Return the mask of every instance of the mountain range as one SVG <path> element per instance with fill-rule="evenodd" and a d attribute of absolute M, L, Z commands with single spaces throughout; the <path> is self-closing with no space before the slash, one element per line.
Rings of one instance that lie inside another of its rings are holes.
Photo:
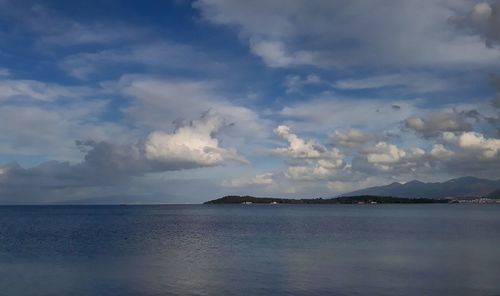
<path fill-rule="evenodd" d="M 372 187 L 343 194 L 342 196 L 355 196 L 364 195 L 387 196 L 410 198 L 464 198 L 477 197 L 500 198 L 500 180 L 492 180 L 473 177 L 462 177 L 442 182 L 437 182 L 427 183 L 415 180 L 405 183 L 401 183 L 395 182 L 385 186 Z"/>

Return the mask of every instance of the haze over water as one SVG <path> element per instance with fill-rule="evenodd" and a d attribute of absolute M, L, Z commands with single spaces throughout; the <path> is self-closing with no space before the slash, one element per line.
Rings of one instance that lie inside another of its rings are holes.
<path fill-rule="evenodd" d="M 240 205 L 96 206 L 0 207 L 0 295 L 372 295 L 500 295 L 500 252 L 500 205 Z"/>

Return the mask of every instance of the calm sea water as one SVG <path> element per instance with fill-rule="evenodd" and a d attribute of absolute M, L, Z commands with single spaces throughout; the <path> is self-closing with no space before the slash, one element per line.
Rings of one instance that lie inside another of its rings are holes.
<path fill-rule="evenodd" d="M 500 295 L 500 205 L 199 205 L 169 206 L 108 206 L 0 207 L 0 295 L 311 295 Z"/>

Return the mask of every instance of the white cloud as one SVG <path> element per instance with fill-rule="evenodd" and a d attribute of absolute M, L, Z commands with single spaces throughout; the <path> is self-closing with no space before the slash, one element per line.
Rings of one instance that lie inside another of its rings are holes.
<path fill-rule="evenodd" d="M 249 178 L 237 178 L 225 180 L 223 180 L 222 185 L 222 186 L 227 187 L 232 187 L 236 188 L 250 186 L 270 186 L 274 184 L 274 178 L 273 180 L 274 174 L 272 173 L 266 173 L 264 174 L 259 174 L 253 177 Z"/>
<path fill-rule="evenodd" d="M 398 173 L 415 172 L 429 165 L 426 161 L 427 152 L 421 148 L 413 147 L 406 150 L 398 147 L 397 145 L 384 142 L 379 142 L 373 147 L 366 148 L 366 158 L 367 162 L 373 165 L 377 169 L 384 171 Z"/>
<path fill-rule="evenodd" d="M 341 172 L 349 169 L 344 160 L 344 155 L 335 147 L 328 149 L 314 140 L 304 140 L 295 134 L 290 132 L 290 128 L 284 125 L 280 125 L 275 129 L 275 133 L 283 139 L 287 141 L 289 147 L 273 149 L 272 154 L 288 158 L 299 162 L 291 165 L 283 172 L 283 176 L 287 179 L 305 181 L 312 181 L 325 180 L 331 178 L 336 175 L 341 174 Z"/>
<path fill-rule="evenodd" d="M 23 99 L 45 101 L 54 101 L 61 98 L 75 98 L 88 94 L 88 89 L 84 87 L 66 87 L 55 84 L 46 83 L 33 80 L 13 80 L 9 79 L 1 80 L 0 78 L 0 100 Z"/>
<path fill-rule="evenodd" d="M 326 149 L 313 141 L 306 141 L 300 138 L 296 135 L 290 132 L 290 128 L 284 125 L 280 125 L 274 130 L 276 134 L 288 142 L 289 146 L 285 148 L 278 148 L 273 151 L 278 155 L 280 155 L 295 158 L 320 158 L 324 153 Z"/>
<path fill-rule="evenodd" d="M 10 155 L 29 155 L 42 156 L 46 158 L 69 159 L 80 158 L 80 152 L 76 149 L 74 144 L 76 140 L 91 140 L 100 141 L 113 139 L 114 143 L 122 143 L 129 142 L 137 136 L 134 130 L 123 126 L 119 123 L 98 120 L 107 109 L 107 102 L 76 102 L 63 106 L 0 106 L 0 153 Z"/>
<path fill-rule="evenodd" d="M 32 80 L 15 80 L 8 69 L 0 68 L 0 153 L 35 156 L 39 159 L 54 158 L 73 161 L 81 156 L 79 149 L 88 151 L 83 161 L 75 165 L 61 161 L 45 163 L 33 170 L 12 167 L 0 169 L 0 176 L 13 178 L 14 173 L 39 176 L 38 184 L 63 186 L 74 185 L 89 187 L 112 183 L 126 178 L 161 172 L 172 179 L 183 175 L 185 179 L 208 176 L 220 185 L 221 179 L 245 168 L 233 169 L 246 161 L 242 154 L 257 163 L 255 170 L 273 173 L 252 173 L 251 177 L 228 179 L 221 184 L 228 187 L 256 187 L 283 192 L 317 192 L 315 187 L 343 191 L 360 186 L 379 184 L 397 178 L 407 180 L 421 175 L 468 174 L 499 175 L 499 139 L 491 138 L 491 129 L 482 118 L 489 118 L 495 125 L 496 108 L 486 114 L 479 108 L 480 102 L 471 102 L 472 113 L 449 110 L 434 112 L 441 103 L 412 99 L 424 93 L 451 89 L 444 75 L 428 74 L 429 65 L 434 73 L 448 74 L 449 66 L 496 66 L 500 53 L 496 49 L 498 5 L 493 1 L 472 6 L 469 0 L 417 0 L 399 1 L 379 0 L 259 1 L 198 0 L 194 4 L 206 20 L 235 28 L 252 53 L 272 67 L 294 67 L 293 72 L 271 71 L 266 78 L 279 80 L 258 82 L 259 86 L 279 83 L 287 92 L 303 99 L 285 97 L 269 102 L 261 100 L 241 100 L 242 95 L 223 90 L 235 91 L 230 77 L 215 81 L 182 79 L 177 77 L 193 77 L 222 68 L 224 74 L 251 71 L 260 71 L 262 67 L 234 68 L 219 64 L 206 50 L 156 39 L 145 30 L 114 23 L 83 23 L 61 16 L 38 5 L 27 7 L 24 15 L 20 10 L 0 9 L 0 18 L 9 21 L 16 18 L 19 31 L 35 38 L 36 49 L 50 61 L 60 53 L 71 54 L 60 59 L 59 67 L 71 75 L 94 85 L 104 76 L 122 75 L 123 70 L 134 70 L 165 75 L 123 75 L 118 82 L 108 81 L 95 88 L 73 87 Z M 310 96 L 306 91 L 334 87 L 339 94 L 351 90 L 367 90 L 379 96 L 390 87 L 414 91 L 398 101 L 387 98 L 361 98 L 353 96 L 339 97 L 332 91 Z M 475 22 L 467 32 L 457 30 L 452 16 L 465 9 L 471 11 L 466 20 Z M 239 54 L 224 61 L 234 66 L 242 66 Z M 359 76 L 358 69 L 367 69 L 366 73 L 384 70 L 373 76 Z M 346 78 L 332 83 L 325 79 L 346 74 Z M 206 117 L 188 122 L 206 110 L 211 110 Z M 222 167 L 183 172 L 177 170 L 221 166 Z M 277 124 L 275 132 L 283 141 L 280 147 L 272 133 Z M 103 95 L 112 97 L 113 105 L 103 99 Z M 76 140 L 82 140 L 76 149 L 72 143 Z M 255 85 L 242 79 L 251 90 Z M 417 133 L 401 133 L 409 128 Z M 327 71 L 336 66 L 336 72 Z M 15 70 L 15 76 L 24 72 Z M 254 151 L 268 152 L 260 155 Z"/>
<path fill-rule="evenodd" d="M 173 134 L 169 134 L 162 132 L 153 132 L 147 138 L 144 144 L 145 155 L 147 159 L 167 163 L 171 162 L 178 163 L 191 163 L 198 166 L 211 166 L 218 165 L 229 160 L 238 161 L 243 163 L 247 163 L 246 159 L 238 155 L 234 150 L 221 148 L 218 141 L 213 135 L 225 126 L 224 120 L 219 116 L 213 112 L 208 111 L 200 120 L 191 121 L 189 125 L 179 127 Z"/>
<path fill-rule="evenodd" d="M 250 48 L 251 52 L 258 56 L 262 58 L 266 64 L 272 67 L 284 67 L 300 65 L 305 64 L 313 64 L 313 53 L 305 51 L 288 52 L 284 44 L 280 42 L 274 41 L 267 41 L 255 39 L 251 39 L 250 42 Z"/>
<path fill-rule="evenodd" d="M 382 142 L 378 142 L 375 146 L 372 152 L 367 154 L 367 158 L 368 162 L 376 164 L 387 164 L 396 163 L 406 156 L 406 152 L 404 150 L 400 149 L 395 145 Z"/>
<path fill-rule="evenodd" d="M 448 131 L 443 134 L 443 139 L 447 142 L 453 144 L 462 149 L 471 153 L 478 153 L 479 158 L 486 159 L 498 159 L 500 155 L 500 139 L 490 138 L 486 138 L 483 134 L 476 132 L 464 132 L 457 135 Z"/>
<path fill-rule="evenodd" d="M 186 45 L 162 41 L 135 44 L 124 48 L 107 49 L 90 53 L 80 53 L 71 55 L 64 58 L 60 63 L 60 68 L 64 70 L 70 75 L 76 78 L 83 79 L 87 79 L 92 76 L 98 75 L 102 72 L 114 67 L 122 67 L 139 66 L 146 67 L 149 72 L 156 70 L 176 70 L 205 72 L 222 67 L 220 63 L 214 61 L 204 54 Z M 185 61 L 191 61 L 187 64 Z"/>
<path fill-rule="evenodd" d="M 131 99 L 130 106 L 123 111 L 139 126 L 146 129 L 167 130 L 171 127 L 171 123 L 187 118 L 193 118 L 210 109 L 214 110 L 230 124 L 232 124 L 231 129 L 225 129 L 222 133 L 221 138 L 233 142 L 239 142 L 243 147 L 248 141 L 257 146 L 270 135 L 269 121 L 260 117 L 260 115 L 250 108 L 234 103 L 218 90 L 218 83 L 206 81 L 172 80 L 155 77 L 129 75 L 122 77 L 117 85 L 110 86 L 112 92 L 116 90 Z"/>
<path fill-rule="evenodd" d="M 280 126 L 274 131 L 287 142 L 289 146 L 272 150 L 273 154 L 287 159 L 286 167 L 280 171 L 261 175 L 266 177 L 257 182 L 257 177 L 247 178 L 237 178 L 225 181 L 225 186 L 251 188 L 264 187 L 270 192 L 283 192 L 286 188 L 295 194 L 302 192 L 329 190 L 335 193 L 350 191 L 370 186 L 387 184 L 396 181 L 404 182 L 415 179 L 432 181 L 436 178 L 447 178 L 472 174 L 491 178 L 498 175 L 499 164 L 499 139 L 488 139 L 476 132 L 467 132 L 456 135 L 451 132 L 445 132 L 442 140 L 438 138 L 427 139 L 413 143 L 407 139 L 397 138 L 402 146 L 385 141 L 380 141 L 372 145 L 380 136 L 367 134 L 355 129 L 344 131 L 333 131 L 334 144 L 339 144 L 342 149 L 333 148 L 327 149 L 316 140 L 305 140 L 296 134 L 291 133 L 289 126 Z M 426 146 L 432 145 L 428 151 L 418 147 L 418 143 Z"/>
<path fill-rule="evenodd" d="M 132 128 L 124 126 L 119 122 L 113 122 L 103 119 L 104 115 L 108 110 L 109 101 L 102 98 L 101 89 L 82 86 L 68 86 L 52 83 L 47 83 L 35 80 L 5 79 L 0 79 L 0 153 L 11 155 L 30 155 L 47 158 L 69 159 L 73 160 L 80 155 L 74 145 L 75 140 L 94 140 L 99 141 L 113 138 L 116 144 L 128 141 L 135 136 L 136 131 Z"/>
<path fill-rule="evenodd" d="M 65 194 L 69 195 L 68 199 L 95 197 L 96 188 L 98 193 L 109 191 L 110 188 L 121 189 L 127 188 L 127 184 L 136 178 L 143 177 L 147 174 L 215 166 L 220 165 L 228 161 L 247 162 L 244 158 L 238 155 L 234 150 L 221 148 L 215 136 L 216 131 L 224 125 L 223 120 L 213 113 L 208 112 L 200 119 L 178 127 L 176 131 L 170 134 L 157 131 L 150 134 L 148 138 L 135 144 L 119 145 L 108 142 L 78 141 L 77 146 L 82 151 L 87 151 L 82 161 L 73 164 L 65 161 L 48 161 L 29 168 L 24 168 L 15 163 L 2 167 L 0 177 L 0 198 L 8 200 L 19 200 L 16 202 L 41 202 Z"/>
<path fill-rule="evenodd" d="M 284 174 L 286 178 L 297 181 L 323 181 L 331 179 L 337 177 L 343 178 L 342 174 L 348 174 L 349 167 L 346 167 L 344 161 L 341 159 L 337 159 L 335 160 L 320 160 L 313 162 L 308 162 L 313 164 L 311 165 L 293 165 L 288 167 Z"/>
<path fill-rule="evenodd" d="M 446 160 L 454 156 L 454 152 L 444 147 L 444 145 L 440 144 L 434 144 L 430 152 L 430 154 L 438 159 L 442 160 Z"/>

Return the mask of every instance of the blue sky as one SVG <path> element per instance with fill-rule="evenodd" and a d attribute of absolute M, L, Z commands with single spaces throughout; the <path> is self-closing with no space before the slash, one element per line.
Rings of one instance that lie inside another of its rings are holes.
<path fill-rule="evenodd" d="M 0 203 L 193 203 L 227 194 L 244 194 L 300 197 L 333 196 L 364 187 L 411 180 L 436 181 L 467 175 L 500 179 L 500 55 L 500 2 L 461 0 L 292 1 L 237 1 L 233 0 L 163 1 L 0 1 Z"/>

